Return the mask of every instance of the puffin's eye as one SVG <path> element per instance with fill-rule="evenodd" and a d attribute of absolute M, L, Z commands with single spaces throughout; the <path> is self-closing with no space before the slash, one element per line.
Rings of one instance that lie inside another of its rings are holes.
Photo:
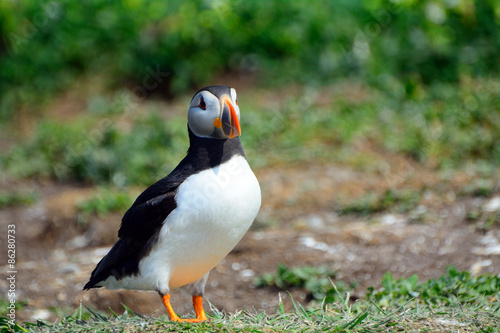
<path fill-rule="evenodd" d="M 200 97 L 200 101 L 198 106 L 203 110 L 206 110 L 206 104 L 203 97 Z"/>
<path fill-rule="evenodd" d="M 237 106 L 238 104 L 238 99 L 236 97 L 236 101 L 235 102 Z"/>

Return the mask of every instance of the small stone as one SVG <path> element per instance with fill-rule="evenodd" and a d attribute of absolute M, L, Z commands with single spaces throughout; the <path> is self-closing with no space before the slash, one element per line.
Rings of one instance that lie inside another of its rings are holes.
<path fill-rule="evenodd" d="M 34 320 L 47 320 L 50 318 L 51 314 L 48 310 L 44 309 L 36 309 L 31 317 Z"/>
<path fill-rule="evenodd" d="M 321 216 L 314 214 L 307 218 L 307 222 L 310 228 L 315 229 L 322 229 L 324 226 L 324 222 Z"/>
<path fill-rule="evenodd" d="M 85 247 L 89 244 L 89 240 L 83 234 L 82 236 L 78 236 L 72 239 L 66 243 L 67 247 L 71 249 L 76 249 Z"/>
<path fill-rule="evenodd" d="M 488 212 L 494 212 L 500 210 L 500 196 L 496 196 L 489 200 L 484 206 L 484 210 Z"/>
<path fill-rule="evenodd" d="M 245 269 L 240 272 L 242 273 L 240 273 L 243 278 L 249 278 L 255 276 L 255 272 L 253 270 L 249 269 Z"/>
<path fill-rule="evenodd" d="M 66 267 L 62 267 L 59 271 L 60 274 L 67 274 L 76 273 L 80 272 L 80 268 L 76 265 L 70 264 L 68 264 L 64 266 Z"/>

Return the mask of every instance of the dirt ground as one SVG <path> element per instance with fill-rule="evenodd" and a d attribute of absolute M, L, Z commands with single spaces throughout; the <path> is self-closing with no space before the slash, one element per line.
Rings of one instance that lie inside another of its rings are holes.
<path fill-rule="evenodd" d="M 465 218 L 470 211 L 490 211 L 500 209 L 500 192 L 486 197 L 461 196 L 459 190 L 474 180 L 466 173 L 455 173 L 446 179 L 434 172 L 424 169 L 401 157 L 393 156 L 388 159 L 386 169 L 365 172 L 327 163 L 293 166 L 277 166 L 257 171 L 263 193 L 263 205 L 256 222 L 251 230 L 230 254 L 211 273 L 206 290 L 206 299 L 218 309 L 232 311 L 254 308 L 272 310 L 278 306 L 279 291 L 272 288 L 255 288 L 252 280 L 261 273 L 274 272 L 279 263 L 294 266 L 312 265 L 317 266 L 326 265 L 338 271 L 337 280 L 360 284 L 352 294 L 352 300 L 361 297 L 369 286 L 379 287 L 382 276 L 389 270 L 398 278 L 418 274 L 421 281 L 444 274 L 448 265 L 454 265 L 460 270 L 471 270 L 474 274 L 489 273 L 500 274 L 500 229 L 497 225 L 485 230 Z M 107 311 L 110 306 L 116 313 L 123 313 L 122 302 L 136 313 L 159 316 L 165 312 L 157 294 L 152 292 L 95 290 L 83 292 L 82 287 L 87 281 L 94 266 L 116 240 L 121 215 L 117 214 L 102 218 L 94 217 L 85 228 L 76 223 L 76 202 L 92 194 L 95 189 L 49 183 L 10 183 L 7 187 L 36 188 L 41 198 L 34 206 L 0 210 L 0 229 L 4 235 L 8 224 L 16 224 L 17 275 L 16 298 L 28 304 L 16 314 L 19 321 L 32 321 L 38 318 L 53 321 L 76 310 L 80 302 L 95 309 Z M 357 198 L 368 192 L 380 193 L 389 188 L 425 190 L 417 207 L 405 213 L 381 212 L 364 216 L 338 215 L 339 197 Z M 173 292 L 173 306 L 179 314 L 186 315 L 192 311 L 189 297 L 179 292 Z M 292 294 L 295 300 L 306 302 L 308 296 L 302 291 L 293 289 Z M 4 296 L 8 289 L 7 279 L 0 279 L 0 290 Z M 287 308 L 292 306 L 287 293 L 281 294 Z M 1 252 L 2 263 L 6 262 L 6 251 Z M 5 264 L 1 271 L 9 270 Z"/>

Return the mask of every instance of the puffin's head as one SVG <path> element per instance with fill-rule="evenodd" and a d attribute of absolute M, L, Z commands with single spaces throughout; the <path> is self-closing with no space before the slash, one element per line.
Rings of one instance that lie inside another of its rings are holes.
<path fill-rule="evenodd" d="M 188 112 L 188 125 L 190 129 L 195 135 L 199 137 L 221 139 L 232 138 L 241 135 L 240 120 L 240 111 L 237 102 L 237 97 L 235 89 L 225 86 L 210 86 L 202 89 L 197 92 L 192 99 Z"/>

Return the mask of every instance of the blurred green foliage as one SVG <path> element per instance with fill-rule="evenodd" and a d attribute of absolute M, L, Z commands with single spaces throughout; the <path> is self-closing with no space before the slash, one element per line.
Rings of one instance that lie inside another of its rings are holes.
<path fill-rule="evenodd" d="M 465 217 L 467 221 L 472 223 L 476 229 L 483 232 L 487 232 L 491 230 L 495 226 L 500 225 L 500 209 L 493 211 L 487 211 L 474 208 L 467 210 Z"/>
<path fill-rule="evenodd" d="M 327 82 L 347 76 L 357 76 L 386 89 L 389 78 L 396 78 L 404 85 L 406 95 L 414 95 L 422 83 L 458 81 L 462 75 L 484 75 L 497 74 L 500 68 L 499 56 L 500 41 L 498 25 L 500 20 L 500 4 L 497 0 L 417 1 L 406 0 L 352 1 L 278 1 L 229 1 L 179 0 L 167 1 L 125 0 L 118 2 L 91 0 L 76 2 L 66 0 L 45 2 L 32 0 L 20 1 L 0 1 L 0 118 L 7 119 L 21 107 L 36 109 L 44 99 L 76 83 L 83 74 L 99 75 L 105 78 L 110 86 L 127 86 L 141 98 L 155 91 L 168 96 L 208 83 L 216 75 L 228 72 L 257 72 L 266 82 L 277 83 L 297 82 L 311 84 Z"/>
<path fill-rule="evenodd" d="M 8 306 L 11 304 L 9 299 L 1 298 L 0 299 L 0 316 L 5 316 L 10 312 Z M 16 300 L 15 304 L 15 308 L 16 310 L 20 310 L 27 306 L 27 301 L 23 300 Z M 1 322 L 0 321 L 0 325 L 3 323 Z M 0 327 L 1 328 L 3 328 L 3 326 L 0 326 Z"/>
<path fill-rule="evenodd" d="M 0 208 L 19 206 L 24 206 L 34 204 L 38 199 L 38 195 L 34 192 L 22 192 L 4 191 L 0 191 Z"/>
<path fill-rule="evenodd" d="M 380 194 L 370 193 L 360 198 L 355 199 L 338 209 L 339 214 L 358 214 L 364 216 L 371 214 L 390 210 L 398 213 L 407 212 L 415 208 L 421 198 L 421 194 L 417 192 L 408 190 L 404 191 L 400 190 L 394 190 L 390 189 Z"/>
<path fill-rule="evenodd" d="M 500 84 L 490 79 L 462 80 L 459 85 L 447 83 L 436 84 L 413 98 L 403 97 L 403 84 L 392 82 L 393 92 L 389 93 L 365 87 L 359 88 L 367 95 L 360 100 L 334 95 L 335 103 L 325 105 L 317 104 L 323 89 L 309 89 L 288 98 L 280 108 L 270 111 L 267 102 L 255 101 L 240 94 L 240 105 L 244 106 L 245 112 L 242 121 L 243 134 L 241 138 L 251 164 L 257 168 L 282 163 L 298 163 L 310 161 L 333 161 L 360 168 L 379 168 L 382 160 L 355 148 L 356 141 L 366 142 L 390 152 L 405 154 L 431 167 L 442 168 L 462 168 L 467 166 L 495 168 L 500 162 Z M 185 115 L 163 119 L 152 106 L 143 114 L 120 114 L 121 108 L 111 106 L 118 103 L 94 96 L 88 104 L 89 113 L 71 122 L 45 120 L 34 128 L 32 138 L 15 145 L 0 157 L 0 167 L 16 177 L 49 177 L 64 181 L 87 182 L 120 186 L 133 184 L 148 185 L 171 171 L 184 155 L 188 147 Z M 410 211 L 418 201 L 420 194 L 388 192 L 378 197 L 368 197 L 350 207 L 344 207 L 345 211 L 364 213 L 388 209 Z"/>
<path fill-rule="evenodd" d="M 364 166 L 381 162 L 366 155 L 365 151 L 356 151 L 353 147 L 354 142 L 361 140 L 395 153 L 402 153 L 432 167 L 461 167 L 469 163 L 500 163 L 500 84 L 495 79 L 463 79 L 460 84 L 436 83 L 413 97 L 406 96 L 404 83 L 392 80 L 386 83 L 388 88 L 383 90 L 357 86 L 349 87 L 362 97 L 358 99 L 317 89 L 309 89 L 297 95 L 292 95 L 279 110 L 269 110 L 268 104 L 255 107 L 253 112 L 247 112 L 242 120 L 245 129 L 243 138 L 246 149 L 254 149 L 256 154 L 249 154 L 250 159 L 255 157 L 257 164 L 276 161 L 292 162 L 327 159 L 354 165 L 358 163 Z M 323 99 L 325 94 L 331 94 L 333 102 L 323 106 L 316 101 Z M 252 109 L 251 104 L 244 109 Z M 247 103 L 243 98 L 241 103 Z"/>
<path fill-rule="evenodd" d="M 92 215 L 105 216 L 113 212 L 124 212 L 132 205 L 134 198 L 129 192 L 123 189 L 117 189 L 103 188 L 96 194 L 90 198 L 77 202 L 78 214 L 77 219 L 80 224 L 86 224 Z"/>
<path fill-rule="evenodd" d="M 63 181 L 69 181 L 113 184 L 119 186 L 134 184 L 152 184 L 162 175 L 173 169 L 185 152 L 187 145 L 179 144 L 178 140 L 186 139 L 184 134 L 176 133 L 179 127 L 161 119 L 157 113 L 152 112 L 135 119 L 130 129 L 125 130 L 109 118 L 101 120 L 95 118 L 83 119 L 77 122 L 67 123 L 47 120 L 39 124 L 33 137 L 21 145 L 16 146 L 0 158 L 0 166 L 14 176 L 22 178 L 34 177 L 39 178 L 48 177 Z M 184 120 L 181 129 L 186 132 Z"/>
<path fill-rule="evenodd" d="M 500 192 L 500 183 L 497 179 L 485 178 L 477 178 L 469 183 L 463 188 L 461 190 L 459 194 L 462 196 L 483 197 L 488 197 L 492 196 L 496 192 Z"/>

